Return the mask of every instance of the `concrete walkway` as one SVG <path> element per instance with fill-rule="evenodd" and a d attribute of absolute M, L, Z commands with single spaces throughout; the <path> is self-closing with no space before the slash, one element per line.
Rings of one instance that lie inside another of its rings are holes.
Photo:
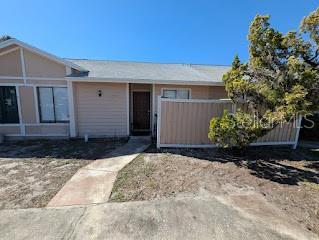
<path fill-rule="evenodd" d="M 248 239 L 259 240 L 312 240 L 319 239 L 315 235 L 300 227 L 299 223 L 291 221 L 288 216 L 283 217 L 279 210 L 275 208 L 268 214 L 261 216 L 256 215 L 249 206 L 239 208 L 229 205 L 229 200 L 222 197 L 194 197 L 170 200 L 120 203 L 110 203 L 86 206 L 16 210 L 0 210 L 0 238 L 4 240 L 41 239 L 110 239 L 114 240 L 137 239 L 174 239 L 244 240 Z M 233 201 L 238 201 L 237 196 Z"/>
<path fill-rule="evenodd" d="M 150 143 L 150 139 L 143 137 L 133 137 L 128 142 L 128 143 L 110 153 L 108 158 L 97 160 L 90 164 L 80 169 L 65 185 L 48 204 L 48 207 L 53 207 L 75 205 L 102 203 L 107 202 L 111 193 L 118 171 L 135 158 L 148 147 Z"/>

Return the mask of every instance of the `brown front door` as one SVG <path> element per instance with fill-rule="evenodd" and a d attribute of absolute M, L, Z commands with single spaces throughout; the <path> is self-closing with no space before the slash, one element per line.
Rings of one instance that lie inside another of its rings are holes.
<path fill-rule="evenodd" d="M 133 132 L 144 131 L 150 131 L 150 92 L 133 92 Z"/>

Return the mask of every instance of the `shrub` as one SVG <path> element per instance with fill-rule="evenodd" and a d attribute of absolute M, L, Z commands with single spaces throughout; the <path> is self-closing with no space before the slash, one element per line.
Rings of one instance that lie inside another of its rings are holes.
<path fill-rule="evenodd" d="M 262 131 L 262 127 L 256 122 L 252 114 L 245 113 L 239 110 L 234 114 L 227 112 L 229 111 L 225 111 L 221 117 L 215 117 L 211 119 L 209 129 L 208 138 L 214 143 L 219 146 L 226 148 L 230 148 L 234 147 L 243 148 L 247 146 L 254 141 L 260 136 Z"/>

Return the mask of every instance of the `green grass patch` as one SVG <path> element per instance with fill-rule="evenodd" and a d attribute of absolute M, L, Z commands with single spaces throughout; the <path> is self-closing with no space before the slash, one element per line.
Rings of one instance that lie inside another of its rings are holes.
<path fill-rule="evenodd" d="M 144 160 L 144 154 L 141 154 L 135 159 L 121 170 L 120 171 L 114 184 L 112 192 L 110 199 L 111 202 L 118 202 L 131 201 L 138 198 L 138 196 L 142 191 L 141 187 L 146 188 L 155 189 L 157 186 L 156 182 L 152 178 L 152 174 L 155 172 L 156 168 L 155 164 L 148 162 Z"/>

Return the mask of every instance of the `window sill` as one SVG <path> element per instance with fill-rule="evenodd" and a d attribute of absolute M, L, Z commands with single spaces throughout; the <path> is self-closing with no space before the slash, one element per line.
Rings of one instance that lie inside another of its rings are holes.
<path fill-rule="evenodd" d="M 20 123 L 0 123 L 0 126 L 20 126 Z"/>
<path fill-rule="evenodd" d="M 41 123 L 33 124 L 31 125 L 69 125 L 69 122 L 39 122 Z M 30 125 L 32 124 L 27 124 Z"/>

